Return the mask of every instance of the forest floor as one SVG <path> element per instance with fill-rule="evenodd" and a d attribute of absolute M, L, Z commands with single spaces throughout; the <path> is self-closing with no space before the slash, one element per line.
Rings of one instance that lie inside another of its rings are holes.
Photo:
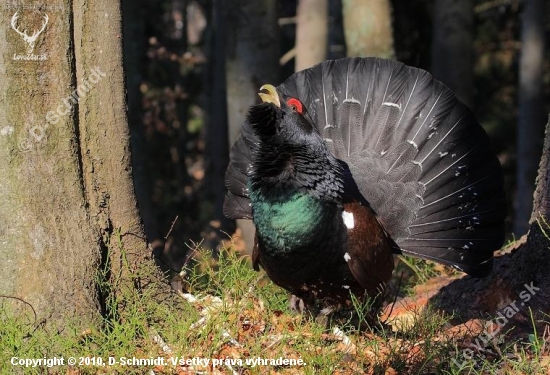
<path fill-rule="evenodd" d="M 331 322 L 330 328 L 310 317 L 292 314 L 288 308 L 288 294 L 269 281 L 264 274 L 252 271 L 248 257 L 238 252 L 239 244 L 230 243 L 214 258 L 211 253 L 194 246 L 193 259 L 181 274 L 181 292 L 168 291 L 164 279 L 152 271 L 152 263 L 143 264 L 136 270 L 136 277 L 153 280 L 138 293 L 133 290 L 120 290 L 110 302 L 118 308 L 118 318 L 105 321 L 103 327 L 91 327 L 83 332 L 77 330 L 70 324 L 60 333 L 35 324 L 31 316 L 15 318 L 0 300 L 0 374 L 208 374 L 411 374 L 550 374 L 550 314 L 535 310 L 537 289 L 527 285 L 523 296 L 515 302 L 506 300 L 500 301 L 498 312 L 492 315 L 479 313 L 462 318 L 437 308 L 437 295 L 463 276 L 440 265 L 405 258 L 398 263 L 387 305 L 381 314 L 379 322 L 359 331 L 350 318 Z M 9 362 L 13 356 L 27 358 L 76 357 L 81 365 L 27 368 L 15 367 Z M 356 303 L 356 316 L 363 318 L 368 315 L 369 304 Z M 529 317 L 527 322 L 513 320 L 519 315 Z M 136 359 L 149 360 L 139 363 L 131 362 Z"/>

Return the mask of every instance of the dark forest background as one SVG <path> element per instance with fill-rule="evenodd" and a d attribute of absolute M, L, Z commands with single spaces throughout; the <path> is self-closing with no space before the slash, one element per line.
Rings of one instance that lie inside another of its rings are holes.
<path fill-rule="evenodd" d="M 390 14 L 378 14 L 376 9 L 369 11 L 374 20 L 386 22 L 392 35 L 361 34 L 362 39 L 380 42 L 379 46 L 364 47 L 349 43 L 350 31 L 360 30 L 357 24 L 345 21 L 346 14 L 360 14 L 360 8 L 372 2 L 344 0 L 282 0 L 278 1 L 166 0 L 140 1 L 123 1 L 124 37 L 124 56 L 126 72 L 135 182 L 140 208 L 146 231 L 160 264 L 177 271 L 183 263 L 191 242 L 205 241 L 205 247 L 214 247 L 223 239 L 235 233 L 236 225 L 223 217 L 221 209 L 225 192 L 223 174 L 228 161 L 229 144 L 234 141 L 247 107 L 255 103 L 255 92 L 264 83 L 279 84 L 295 71 L 314 63 L 306 59 L 333 59 L 360 54 L 389 57 L 429 71 L 457 92 L 458 96 L 470 106 L 489 135 L 504 169 L 508 199 L 508 231 L 510 240 L 525 233 L 530 214 L 536 172 L 541 151 L 546 116 L 549 111 L 550 65 L 544 39 L 548 40 L 550 8 L 546 1 L 494 0 L 449 1 L 445 0 L 375 1 L 389 5 Z M 314 51 L 306 50 L 308 41 L 314 45 Z"/>

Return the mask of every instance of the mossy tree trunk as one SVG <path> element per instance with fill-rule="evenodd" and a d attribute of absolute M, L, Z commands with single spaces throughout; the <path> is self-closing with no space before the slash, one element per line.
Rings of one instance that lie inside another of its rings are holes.
<path fill-rule="evenodd" d="M 111 268 L 104 274 L 117 281 L 119 288 L 125 283 L 132 286 L 132 269 L 124 266 L 144 258 L 147 250 L 134 195 L 122 63 L 122 30 L 120 3 L 105 0 L 90 2 L 82 0 L 60 2 L 43 1 L 44 7 L 40 12 L 1 7 L 0 64 L 2 83 L 0 87 L 0 177 L 0 275 L 0 295 L 16 297 L 32 305 L 41 320 L 56 325 L 76 316 L 83 327 L 100 321 L 101 313 L 105 314 L 106 289 L 98 290 L 98 271 L 107 265 Z M 8 24 L 17 10 L 21 30 L 34 30 L 47 15 L 48 21 L 43 33 L 38 36 L 33 53 L 48 58 L 42 61 L 24 61 L 15 57 L 26 54 L 26 42 Z M 14 299 L 8 299 L 16 306 L 27 306 Z M 113 286 L 111 293 L 118 293 Z"/>

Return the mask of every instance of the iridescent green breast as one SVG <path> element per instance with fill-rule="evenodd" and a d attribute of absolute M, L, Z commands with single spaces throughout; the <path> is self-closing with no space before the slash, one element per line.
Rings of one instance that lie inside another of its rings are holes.
<path fill-rule="evenodd" d="M 251 193 L 250 197 L 253 209 L 254 221 L 259 236 L 262 240 L 267 251 L 272 252 L 287 252 L 307 245 L 313 241 L 326 213 L 326 207 L 320 200 L 305 193 L 299 192 L 295 192 L 289 195 L 275 196 L 271 196 L 269 200 L 257 193 Z"/>

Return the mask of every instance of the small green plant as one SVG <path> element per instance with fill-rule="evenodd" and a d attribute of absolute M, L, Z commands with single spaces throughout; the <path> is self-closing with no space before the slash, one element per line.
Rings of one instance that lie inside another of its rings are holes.
<path fill-rule="evenodd" d="M 550 228 L 550 224 L 548 223 L 546 219 L 543 215 L 539 215 L 536 219 L 538 225 L 541 231 L 546 238 L 550 240 L 550 236 L 548 232 L 547 232 Z"/>

